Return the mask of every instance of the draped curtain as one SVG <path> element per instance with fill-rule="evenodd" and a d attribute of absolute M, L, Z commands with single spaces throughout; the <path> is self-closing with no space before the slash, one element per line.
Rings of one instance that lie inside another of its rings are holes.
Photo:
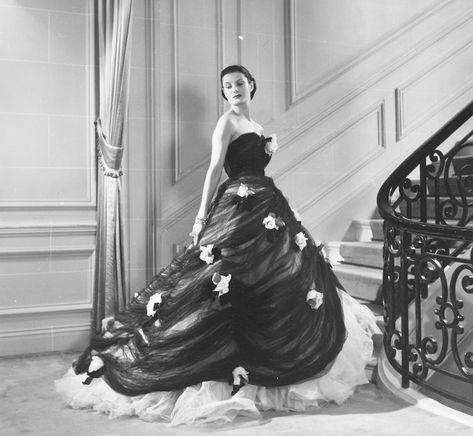
<path fill-rule="evenodd" d="M 122 175 L 121 164 L 124 148 L 123 139 L 124 125 L 128 109 L 129 67 L 130 37 L 132 0 L 97 0 L 99 72 L 99 115 L 95 123 L 97 139 L 98 168 L 97 217 L 98 222 L 96 246 L 96 255 L 92 328 L 96 332 L 100 331 L 103 318 L 112 316 L 124 307 L 126 300 L 123 235 L 121 179 Z"/>

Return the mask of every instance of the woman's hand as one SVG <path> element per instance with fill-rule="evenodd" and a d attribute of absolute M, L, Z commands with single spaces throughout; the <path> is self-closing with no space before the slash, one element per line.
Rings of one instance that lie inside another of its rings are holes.
<path fill-rule="evenodd" d="M 193 242 L 194 246 L 197 245 L 198 238 L 202 231 L 207 221 L 206 219 L 202 219 L 197 217 L 195 220 L 190 236 L 193 238 Z"/>

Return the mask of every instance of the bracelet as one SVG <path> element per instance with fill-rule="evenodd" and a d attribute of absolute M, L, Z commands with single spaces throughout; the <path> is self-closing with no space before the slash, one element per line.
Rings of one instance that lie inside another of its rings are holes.
<path fill-rule="evenodd" d="M 206 225 L 208 221 L 209 220 L 205 218 L 201 218 L 197 217 L 195 218 L 195 222 L 197 222 L 203 225 Z"/>

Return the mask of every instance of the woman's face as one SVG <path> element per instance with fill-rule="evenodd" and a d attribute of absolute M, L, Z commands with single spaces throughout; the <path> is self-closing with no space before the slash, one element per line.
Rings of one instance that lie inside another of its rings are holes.
<path fill-rule="evenodd" d="M 249 84 L 248 80 L 244 74 L 240 72 L 233 72 L 225 75 L 222 79 L 222 86 L 224 94 L 228 102 L 233 105 L 237 105 L 250 102 L 251 98 L 251 92 L 253 89 L 253 83 Z"/>

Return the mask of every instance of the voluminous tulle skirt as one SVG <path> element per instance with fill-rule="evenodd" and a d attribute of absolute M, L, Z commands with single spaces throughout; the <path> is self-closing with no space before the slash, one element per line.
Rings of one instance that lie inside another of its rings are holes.
<path fill-rule="evenodd" d="M 94 379 L 88 387 L 82 384 L 86 376 L 78 376 L 71 370 L 61 379 L 56 381 L 56 389 L 63 397 L 67 405 L 75 409 L 90 409 L 107 414 L 113 418 L 123 416 L 137 416 L 146 421 L 166 421 L 173 425 L 201 425 L 230 423 L 238 416 L 256 419 L 262 418 L 261 412 L 272 410 L 306 412 L 319 408 L 328 402 L 343 403 L 354 393 L 356 386 L 368 383 L 365 367 L 372 357 L 373 348 L 372 335 L 379 332 L 373 315 L 370 311 L 344 292 L 339 292 L 344 311 L 347 338 L 341 351 L 328 372 L 322 376 L 291 385 L 270 388 L 248 384 L 244 386 L 236 395 L 231 396 L 232 385 L 225 381 L 207 381 L 193 385 L 181 390 L 149 393 L 132 397 L 120 394 L 111 389 L 103 379 Z"/>
<path fill-rule="evenodd" d="M 257 175 L 243 175 L 237 179 L 229 179 L 220 186 L 198 244 L 190 247 L 156 275 L 147 287 L 136 294 L 125 309 L 104 325 L 104 330 L 91 340 L 91 344 L 74 365 L 75 374 L 71 371 L 56 384 L 70 406 L 77 408 L 92 408 L 114 416 L 136 415 L 146 420 L 165 419 L 173 424 L 218 423 L 231 421 L 238 415 L 257 417 L 265 410 L 308 410 L 329 401 L 340 403 L 350 396 L 356 386 L 366 382 L 365 367 L 372 354 L 372 335 L 376 330 L 375 319 L 371 312 L 344 292 L 323 252 L 321 243 L 312 238 L 271 178 Z M 229 381 L 235 368 L 243 368 L 248 374 L 247 384 L 234 395 Z M 90 373 L 91 360 L 101 360 L 100 377 L 84 387 L 85 372 Z"/>

